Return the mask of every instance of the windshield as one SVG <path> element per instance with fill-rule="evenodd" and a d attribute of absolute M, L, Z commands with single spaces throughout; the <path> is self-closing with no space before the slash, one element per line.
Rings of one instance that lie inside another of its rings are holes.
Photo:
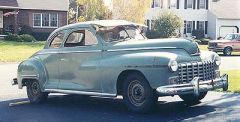
<path fill-rule="evenodd" d="M 99 28 L 98 32 L 100 35 L 104 40 L 104 41 L 109 42 L 121 41 L 125 41 L 130 39 L 134 39 L 141 40 L 146 38 L 141 34 L 141 31 L 135 26 L 129 25 L 125 25 L 123 26 L 107 27 L 103 27 Z"/>
<path fill-rule="evenodd" d="M 238 35 L 236 34 L 229 34 L 225 36 L 224 39 L 229 40 L 233 40 L 238 38 Z"/>

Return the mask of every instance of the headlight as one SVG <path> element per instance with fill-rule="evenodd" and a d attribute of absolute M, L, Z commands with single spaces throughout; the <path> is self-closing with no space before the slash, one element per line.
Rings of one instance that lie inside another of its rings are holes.
<path fill-rule="evenodd" d="M 168 65 L 171 71 L 175 72 L 175 70 L 176 72 L 178 68 L 178 64 L 177 61 L 173 60 L 170 60 L 169 64 Z"/>
<path fill-rule="evenodd" d="M 214 58 L 215 63 L 218 67 L 221 63 L 221 59 L 220 56 L 216 55 Z"/>

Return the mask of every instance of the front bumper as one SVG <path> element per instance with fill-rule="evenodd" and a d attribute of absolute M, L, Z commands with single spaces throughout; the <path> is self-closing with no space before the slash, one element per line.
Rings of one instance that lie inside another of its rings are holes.
<path fill-rule="evenodd" d="M 170 96 L 174 95 L 191 94 L 198 95 L 201 93 L 199 92 L 204 92 L 222 88 L 224 92 L 228 90 L 228 76 L 229 75 L 225 74 L 219 78 L 212 80 L 204 81 L 200 81 L 198 77 L 195 77 L 190 83 L 182 84 L 170 85 L 158 87 L 156 90 L 158 94 L 158 95 L 163 96 Z"/>
<path fill-rule="evenodd" d="M 208 47 L 209 52 L 210 51 L 217 52 L 223 52 L 224 48 L 211 47 Z"/>

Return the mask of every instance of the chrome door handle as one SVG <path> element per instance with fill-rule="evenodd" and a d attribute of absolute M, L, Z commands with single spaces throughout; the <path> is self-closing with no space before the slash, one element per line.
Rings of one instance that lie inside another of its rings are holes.
<path fill-rule="evenodd" d="M 60 61 L 65 61 L 65 59 L 63 58 L 61 58 Z"/>

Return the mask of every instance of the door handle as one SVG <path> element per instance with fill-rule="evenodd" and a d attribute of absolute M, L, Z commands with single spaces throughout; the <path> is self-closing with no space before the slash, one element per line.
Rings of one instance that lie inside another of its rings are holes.
<path fill-rule="evenodd" d="M 65 61 L 65 59 L 63 58 L 61 58 L 60 61 Z"/>

